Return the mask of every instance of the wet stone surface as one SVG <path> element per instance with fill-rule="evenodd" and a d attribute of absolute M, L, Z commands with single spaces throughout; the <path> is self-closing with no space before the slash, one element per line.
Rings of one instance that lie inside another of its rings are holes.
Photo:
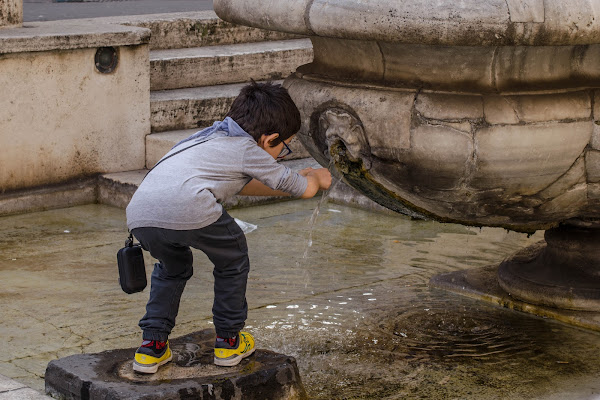
<path fill-rule="evenodd" d="M 171 341 L 171 347 L 174 355 L 172 362 L 160 368 L 156 374 L 140 374 L 132 370 L 132 359 L 135 349 L 112 350 L 95 354 L 84 354 L 69 356 L 49 363 L 45 376 L 46 391 L 54 397 L 70 399 L 143 399 L 147 400 L 192 398 L 197 399 L 305 399 L 306 395 L 300 379 L 296 362 L 293 358 L 266 350 L 259 350 L 236 366 L 228 368 L 218 367 L 213 364 L 213 346 L 215 338 L 213 330 L 202 330 Z"/>
<path fill-rule="evenodd" d="M 251 265 L 247 296 L 250 311 L 245 329 L 255 336 L 259 348 L 295 357 L 308 398 L 319 400 L 344 399 L 494 399 L 589 400 L 600 395 L 600 334 L 496 306 L 427 286 L 432 276 L 496 264 L 518 250 L 543 239 L 541 232 L 531 237 L 501 229 L 477 228 L 415 220 L 398 215 L 380 214 L 328 203 L 322 204 L 314 225 L 309 225 L 318 203 L 318 199 L 231 210 L 232 216 L 258 227 L 247 235 Z M 44 392 L 44 373 L 49 362 L 71 355 L 97 353 L 114 349 L 135 348 L 142 342 L 138 322 L 143 315 L 149 291 L 126 296 L 117 283 L 116 252 L 126 237 L 124 210 L 105 206 L 91 205 L 81 207 L 0 218 L 0 296 L 1 314 L 0 335 L 6 343 L 0 355 L 0 373 Z M 194 251 L 194 276 L 187 282 L 172 339 L 212 327 L 212 266 L 204 255 Z M 154 260 L 145 252 L 147 274 Z M 139 387 L 156 384 L 141 381 Z"/>

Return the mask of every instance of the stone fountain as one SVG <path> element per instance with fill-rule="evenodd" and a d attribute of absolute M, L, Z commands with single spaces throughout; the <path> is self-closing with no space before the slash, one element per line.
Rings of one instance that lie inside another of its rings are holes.
<path fill-rule="evenodd" d="M 385 207 L 411 216 L 474 226 L 489 226 L 529 233 L 545 229 L 545 241 L 521 251 L 491 270 L 460 272 L 432 279 L 435 285 L 487 298 L 504 289 L 503 296 L 514 304 L 509 306 L 547 315 L 559 313 L 553 309 L 593 311 L 589 327 L 600 329 L 600 236 L 600 74 L 600 0 L 465 0 L 460 2 L 412 0 L 214 0 L 215 11 L 223 19 L 240 24 L 309 36 L 314 46 L 314 62 L 301 67 L 284 82 L 301 111 L 304 124 L 298 136 L 321 165 L 333 165 L 346 182 Z"/>

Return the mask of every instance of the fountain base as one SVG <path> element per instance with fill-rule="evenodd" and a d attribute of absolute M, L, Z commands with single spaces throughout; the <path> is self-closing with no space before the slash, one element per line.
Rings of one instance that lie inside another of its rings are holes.
<path fill-rule="evenodd" d="M 483 267 L 442 274 L 432 277 L 429 283 L 430 287 L 442 289 L 462 295 L 518 311 L 532 314 L 540 317 L 553 319 L 571 325 L 593 330 L 600 331 L 600 312 L 561 309 L 544 305 L 528 303 L 513 297 L 501 287 L 498 281 L 498 264 Z"/>
<path fill-rule="evenodd" d="M 512 296 L 530 303 L 565 309 L 600 312 L 600 230 L 566 225 L 545 231 L 545 242 L 541 242 L 520 251 L 502 262 L 498 270 L 498 279 L 500 286 Z"/>
<path fill-rule="evenodd" d="M 132 370 L 132 359 L 135 349 L 112 350 L 96 354 L 78 354 L 50 362 L 45 373 L 46 392 L 56 398 L 65 399 L 142 399 L 147 400 L 170 399 L 231 399 L 235 398 L 254 399 L 307 399 L 306 394 L 301 382 L 295 358 L 265 350 L 256 350 L 255 354 L 234 367 L 218 367 L 213 364 L 213 354 L 214 334 L 212 330 L 203 330 L 169 341 L 174 355 L 172 362 L 160 368 L 156 374 L 138 374 Z"/>

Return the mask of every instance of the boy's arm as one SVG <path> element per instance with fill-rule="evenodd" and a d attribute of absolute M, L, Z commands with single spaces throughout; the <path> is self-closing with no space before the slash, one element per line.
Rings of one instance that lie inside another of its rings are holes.
<path fill-rule="evenodd" d="M 311 198 L 321 189 L 325 190 L 328 189 L 331 183 L 331 176 L 328 170 L 325 168 L 317 169 L 307 168 L 299 172 L 299 174 L 306 177 L 308 181 L 307 188 L 300 198 Z M 273 190 L 256 179 L 252 179 L 239 193 L 240 195 L 251 196 L 290 196 L 290 194 L 279 190 Z"/>
<path fill-rule="evenodd" d="M 247 196 L 290 196 L 290 194 L 282 191 L 272 189 L 262 183 L 256 179 L 253 179 L 237 194 Z"/>

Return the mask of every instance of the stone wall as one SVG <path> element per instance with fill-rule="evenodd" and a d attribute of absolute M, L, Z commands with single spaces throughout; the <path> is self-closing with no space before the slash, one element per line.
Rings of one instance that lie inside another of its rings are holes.
<path fill-rule="evenodd" d="M 2 154 L 0 161 L 0 192 L 5 192 L 62 182 L 99 173 L 141 169 L 145 164 L 145 135 L 150 132 L 149 103 L 149 72 L 148 49 L 149 31 L 145 29 L 105 25 L 97 27 L 69 25 L 62 23 L 38 23 L 26 28 L 0 30 L 0 44 L 5 54 L 0 54 L 0 86 L 3 92 L 0 114 L 0 147 Z M 95 66 L 96 51 L 103 46 L 113 46 L 117 50 L 118 64 L 112 73 L 100 73 Z"/>
<path fill-rule="evenodd" d="M 0 29 L 5 28 L 14 27 L 18 27 L 22 25 L 23 17 L 23 0 L 0 0 Z"/>

